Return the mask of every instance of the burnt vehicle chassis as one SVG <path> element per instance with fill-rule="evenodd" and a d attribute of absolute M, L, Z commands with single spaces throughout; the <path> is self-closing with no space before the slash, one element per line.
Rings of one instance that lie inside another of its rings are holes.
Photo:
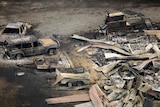
<path fill-rule="evenodd" d="M 100 34 L 107 35 L 112 32 L 127 32 L 125 31 L 133 32 L 147 30 L 152 30 L 153 28 L 152 22 L 148 18 L 144 18 L 141 16 L 135 15 L 131 15 L 125 14 L 121 12 L 117 12 L 115 13 L 108 13 L 106 14 L 106 18 L 102 24 L 100 25 L 98 29 L 99 33 Z"/>
<path fill-rule="evenodd" d="M 26 36 L 15 39 L 10 40 L 10 39 L 4 42 L 3 49 L 4 50 L 3 53 L 2 52 L 4 58 L 13 59 L 20 59 L 27 56 L 32 56 L 36 55 L 45 54 L 53 55 L 57 53 L 57 49 L 58 49 L 60 45 L 58 40 L 54 40 L 50 38 L 46 39 L 38 39 L 34 36 L 33 35 L 29 35 L 27 36 Z"/>

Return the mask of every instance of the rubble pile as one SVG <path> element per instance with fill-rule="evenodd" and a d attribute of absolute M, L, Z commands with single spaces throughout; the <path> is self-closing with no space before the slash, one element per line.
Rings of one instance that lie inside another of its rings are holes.
<path fill-rule="evenodd" d="M 160 99 L 160 63 L 159 34 L 160 36 L 159 30 L 153 30 L 153 26 L 150 26 L 151 23 L 148 24 L 147 22 L 139 24 L 139 22 L 133 23 L 129 25 L 121 25 L 120 21 L 127 23 L 128 20 L 124 19 L 124 15 L 121 13 L 113 14 L 113 17 L 107 19 L 104 26 L 100 26 L 105 28 L 99 30 L 100 34 L 103 33 L 105 34 L 99 39 L 92 39 L 74 34 L 70 38 L 78 40 L 85 42 L 80 45 L 75 44 L 77 53 L 81 54 L 84 50 L 90 60 L 91 59 L 93 62 L 94 67 L 92 67 L 96 73 L 98 78 L 94 78 L 95 85 L 91 84 L 92 85 L 89 90 L 87 98 L 85 94 L 85 96 L 89 102 L 80 104 L 81 105 L 75 105 L 75 107 L 85 107 L 83 106 L 95 107 L 151 107 L 149 106 L 155 107 L 159 107 L 160 103 L 159 101 Z M 66 103 L 66 100 L 68 98 L 67 102 L 74 102 L 73 99 L 78 98 L 74 96 L 68 96 L 70 97 L 65 97 L 63 101 L 59 101 L 56 103 Z M 61 99 L 59 98 L 46 99 L 48 104 L 56 104 L 53 102 Z M 122 33 L 122 30 L 112 31 L 113 27 L 119 28 L 121 27 L 127 31 Z M 81 99 L 77 99 L 75 102 L 80 101 L 84 101 Z M 116 26 L 112 26 L 112 20 Z M 91 74 L 90 70 L 90 75 L 92 78 L 93 69 Z M 140 30 L 137 26 L 141 26 Z M 78 75 L 74 75 L 75 78 Z M 146 30 L 141 31 L 145 28 Z M 107 27 L 110 26 L 110 28 Z"/>
<path fill-rule="evenodd" d="M 149 99 L 152 100 L 158 100 L 160 99 L 159 94 L 160 96 L 159 90 L 160 92 L 160 85 L 159 80 L 160 82 L 159 76 L 160 72 L 159 67 L 160 60 L 159 53 L 160 51 L 157 42 L 150 42 L 149 39 L 141 41 L 141 44 L 139 41 L 131 44 L 128 43 L 124 44 L 123 43 L 124 47 L 118 42 L 112 41 L 108 42 L 103 40 L 91 40 L 77 35 L 73 35 L 72 38 L 77 39 L 79 39 L 87 41 L 91 44 L 90 47 L 92 49 L 96 48 L 97 51 L 98 52 L 91 56 L 96 56 L 97 59 L 94 58 L 94 62 L 99 65 L 96 69 L 97 72 L 100 71 L 106 76 L 106 81 L 102 84 L 98 84 L 106 91 L 104 91 L 107 97 L 107 99 L 111 104 L 112 102 L 116 103 L 114 107 L 140 107 L 144 106 L 145 102 L 143 102 L 147 99 L 148 101 L 148 96 L 153 96 Z"/>

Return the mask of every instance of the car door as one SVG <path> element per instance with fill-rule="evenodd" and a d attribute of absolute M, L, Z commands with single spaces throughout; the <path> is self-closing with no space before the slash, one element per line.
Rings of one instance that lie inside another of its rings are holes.
<path fill-rule="evenodd" d="M 26 34 L 26 26 L 25 28 L 24 24 L 22 24 L 19 31 L 21 31 L 18 33 L 22 36 Z"/>
<path fill-rule="evenodd" d="M 33 48 L 32 43 L 28 42 L 29 43 L 23 43 L 22 46 L 21 50 L 23 51 L 25 56 L 29 56 L 34 55 L 33 50 Z"/>
<path fill-rule="evenodd" d="M 34 55 L 37 55 L 45 53 L 44 50 L 43 46 L 42 45 L 42 44 L 37 41 L 36 41 L 34 42 L 33 43 L 33 51 Z"/>

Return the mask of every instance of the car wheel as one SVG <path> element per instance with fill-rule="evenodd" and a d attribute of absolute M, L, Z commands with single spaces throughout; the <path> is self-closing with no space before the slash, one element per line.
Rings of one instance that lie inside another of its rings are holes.
<path fill-rule="evenodd" d="M 44 58 L 38 58 L 40 59 L 36 59 L 35 62 L 36 65 L 40 65 L 44 64 L 45 61 Z"/>
<path fill-rule="evenodd" d="M 77 86 L 81 86 L 85 84 L 81 81 L 77 81 L 76 84 Z"/>
<path fill-rule="evenodd" d="M 16 57 L 17 61 L 18 60 L 23 58 L 23 55 L 21 54 L 17 54 Z"/>
<path fill-rule="evenodd" d="M 72 82 L 68 82 L 67 85 L 67 86 L 71 88 L 73 86 Z"/>
<path fill-rule="evenodd" d="M 7 58 L 8 57 L 4 54 L 2 54 L 2 59 L 6 60 Z"/>
<path fill-rule="evenodd" d="M 55 55 L 56 53 L 56 49 L 49 49 L 48 52 L 49 55 Z"/>

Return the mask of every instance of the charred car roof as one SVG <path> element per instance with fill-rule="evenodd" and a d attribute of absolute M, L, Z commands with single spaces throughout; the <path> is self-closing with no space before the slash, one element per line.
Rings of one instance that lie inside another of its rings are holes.
<path fill-rule="evenodd" d="M 10 22 L 12 23 L 8 23 L 6 27 L 7 28 L 18 28 L 24 23 L 20 22 Z"/>
<path fill-rule="evenodd" d="M 117 12 L 115 13 L 109 13 L 109 17 L 122 16 L 125 14 L 122 12 Z M 107 15 L 108 15 L 108 14 L 107 13 Z"/>
<path fill-rule="evenodd" d="M 37 41 L 37 38 L 33 35 L 27 35 L 29 36 L 24 36 L 19 38 L 11 39 L 6 40 L 7 43 L 12 45 L 20 43 L 24 43 L 27 42 L 25 43 Z"/>

